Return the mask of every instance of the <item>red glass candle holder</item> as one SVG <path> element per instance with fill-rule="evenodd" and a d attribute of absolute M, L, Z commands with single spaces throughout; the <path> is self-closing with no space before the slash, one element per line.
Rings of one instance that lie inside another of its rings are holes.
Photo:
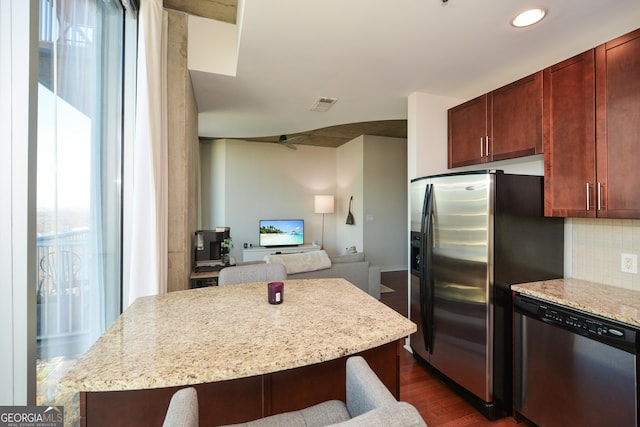
<path fill-rule="evenodd" d="M 283 301 L 283 296 L 284 286 L 283 282 L 268 282 L 268 302 L 271 304 L 281 304 Z"/>

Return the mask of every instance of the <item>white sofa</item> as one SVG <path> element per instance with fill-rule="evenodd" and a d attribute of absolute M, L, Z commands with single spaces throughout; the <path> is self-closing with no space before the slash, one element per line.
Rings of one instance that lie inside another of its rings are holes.
<path fill-rule="evenodd" d="M 323 268 L 311 271 L 305 271 L 293 273 L 287 272 L 287 278 L 292 280 L 296 279 L 319 278 L 344 278 L 377 299 L 380 299 L 380 278 L 381 274 L 379 266 L 372 266 L 365 258 L 365 252 L 334 256 L 329 256 L 330 264 L 329 268 Z M 264 258 L 269 263 L 274 263 L 278 262 L 286 265 L 287 261 L 296 257 L 313 257 L 317 254 L 325 251 L 314 251 L 310 253 L 270 255 Z"/>

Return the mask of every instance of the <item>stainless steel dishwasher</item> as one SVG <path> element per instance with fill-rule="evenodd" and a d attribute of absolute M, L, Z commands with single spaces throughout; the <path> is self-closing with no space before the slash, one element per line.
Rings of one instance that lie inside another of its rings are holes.
<path fill-rule="evenodd" d="M 515 397 L 514 402 L 516 415 L 524 417 L 541 427 L 552 426 L 638 426 L 637 408 L 638 404 L 637 363 L 637 331 L 629 326 L 596 316 L 522 295 L 514 297 L 515 369 Z"/>

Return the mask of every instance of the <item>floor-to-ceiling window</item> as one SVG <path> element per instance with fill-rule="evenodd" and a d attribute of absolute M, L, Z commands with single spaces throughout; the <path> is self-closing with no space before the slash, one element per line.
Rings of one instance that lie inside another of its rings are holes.
<path fill-rule="evenodd" d="M 121 2 L 112 0 L 40 0 L 40 12 L 37 159 L 37 284 L 37 358 L 38 404 L 54 403 L 57 380 L 93 343 L 121 312 L 121 241 L 122 203 L 121 192 L 123 124 L 124 103 L 129 100 L 124 90 L 126 49 L 133 45 L 125 40 L 136 36 L 128 30 L 136 27 L 127 23 L 135 17 L 122 6 Z"/>

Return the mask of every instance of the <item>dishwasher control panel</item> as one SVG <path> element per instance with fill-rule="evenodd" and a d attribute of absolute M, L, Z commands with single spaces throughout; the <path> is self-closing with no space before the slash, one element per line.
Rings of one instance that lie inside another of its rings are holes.
<path fill-rule="evenodd" d="M 637 330 L 632 327 L 594 315 L 519 294 L 514 298 L 514 308 L 516 312 L 535 318 L 548 324 L 554 325 L 573 332 L 622 349 L 631 352 L 636 352 L 636 340 Z"/>
<path fill-rule="evenodd" d="M 605 323 L 572 314 L 559 310 L 540 305 L 540 310 L 543 317 L 553 322 L 555 322 L 563 324 L 571 328 L 576 328 L 591 334 L 606 335 L 610 335 L 614 337 L 625 337 L 625 332 L 624 330 Z"/>

